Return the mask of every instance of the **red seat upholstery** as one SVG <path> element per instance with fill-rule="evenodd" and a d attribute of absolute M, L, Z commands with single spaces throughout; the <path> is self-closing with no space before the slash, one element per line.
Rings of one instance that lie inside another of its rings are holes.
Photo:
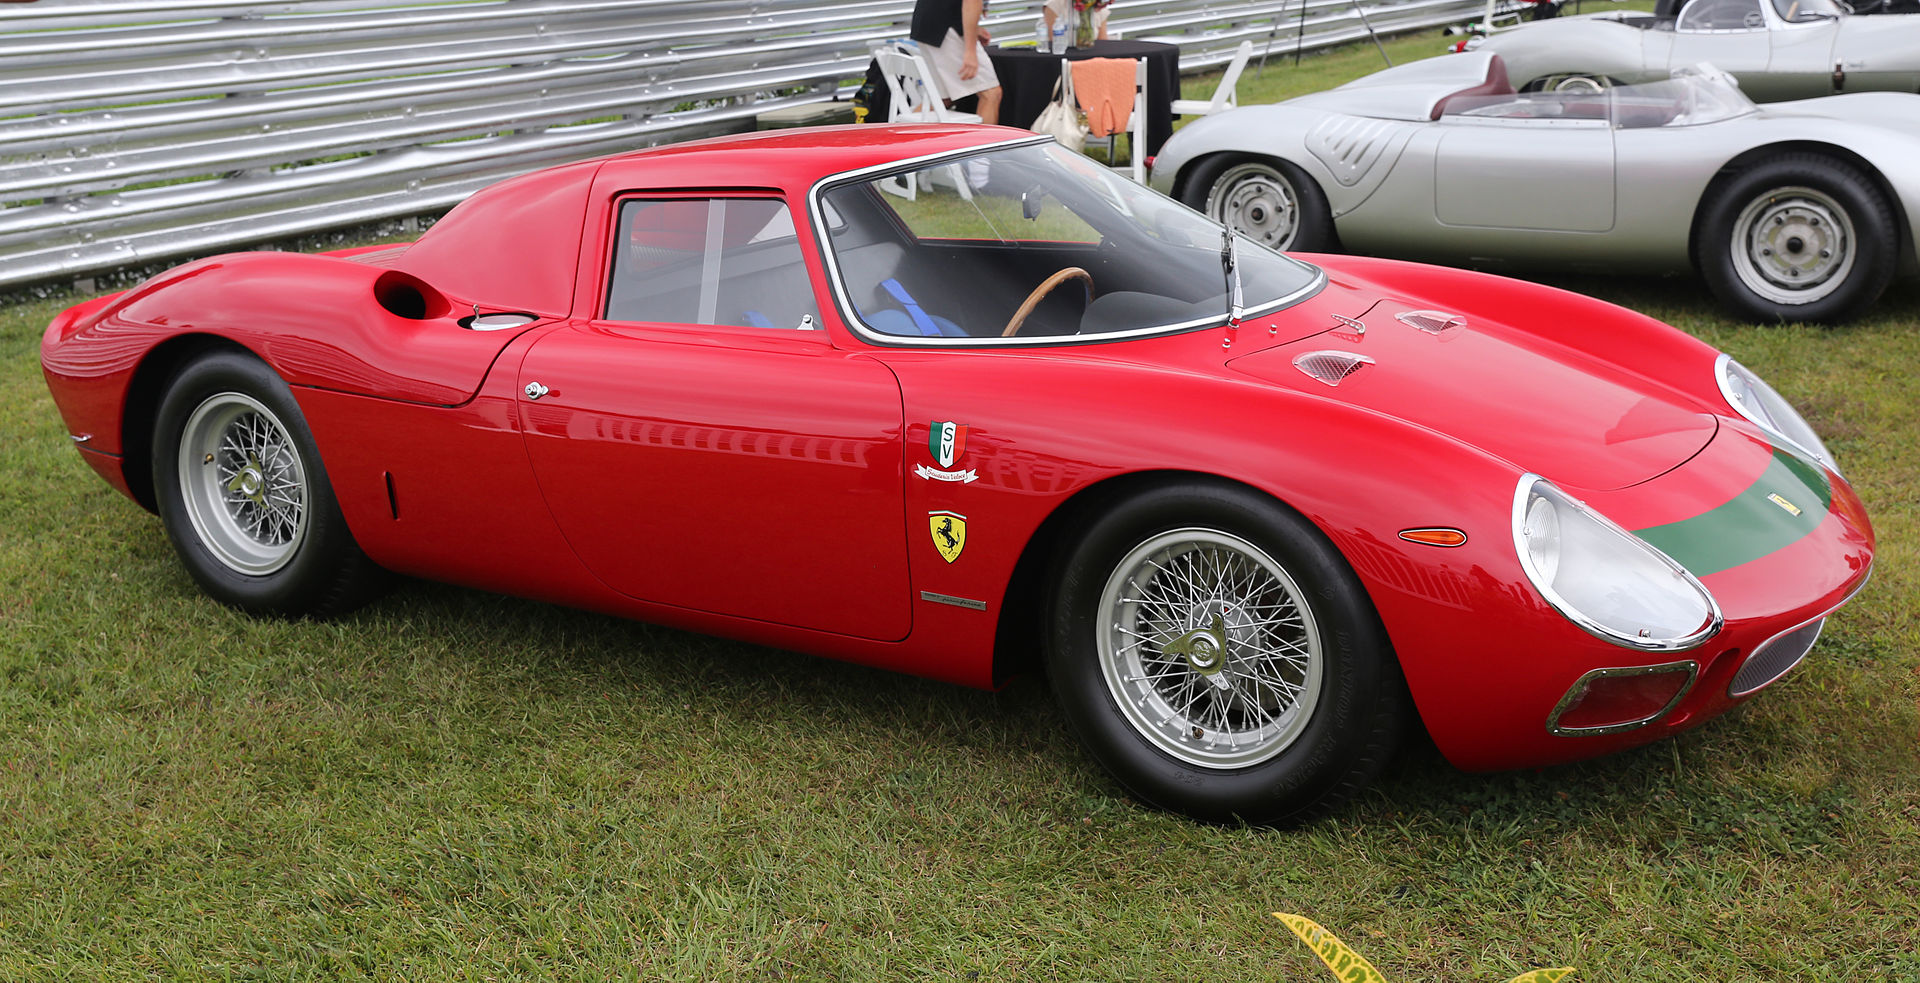
<path fill-rule="evenodd" d="M 1485 80 L 1473 86 L 1463 89 L 1437 100 L 1431 112 L 1430 119 L 1438 120 L 1444 112 L 1451 101 L 1462 97 L 1511 95 L 1516 92 L 1511 85 L 1502 59 L 1496 54 L 1489 58 Z"/>

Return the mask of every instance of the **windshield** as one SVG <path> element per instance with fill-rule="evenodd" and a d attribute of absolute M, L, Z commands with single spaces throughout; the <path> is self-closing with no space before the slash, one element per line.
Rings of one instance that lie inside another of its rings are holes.
<path fill-rule="evenodd" d="M 1189 208 L 1113 174 L 1092 160 L 1050 142 L 1026 144 L 862 174 L 818 194 L 816 220 L 825 230 L 839 298 L 851 323 L 875 340 L 941 345 L 1013 344 L 1122 337 L 1222 324 L 1228 315 L 1229 295 L 1221 227 Z M 1319 271 L 1241 237 L 1236 247 L 1243 306 L 1251 315 L 1309 296 L 1324 280 Z"/>
<path fill-rule="evenodd" d="M 1626 128 L 1641 126 L 1684 126 L 1710 123 L 1755 112 L 1756 106 L 1739 88 L 1733 77 L 1707 63 L 1673 70 L 1670 79 L 1613 88 L 1613 114 L 1617 125 Z"/>

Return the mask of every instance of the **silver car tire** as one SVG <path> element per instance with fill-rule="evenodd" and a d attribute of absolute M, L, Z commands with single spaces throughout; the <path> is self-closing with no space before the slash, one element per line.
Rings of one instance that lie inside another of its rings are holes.
<path fill-rule="evenodd" d="M 1899 250 L 1893 211 L 1873 180 L 1850 163 L 1821 154 L 1783 154 L 1736 172 L 1708 192 L 1696 241 L 1696 254 L 1703 276 L 1719 298 L 1743 317 L 1758 322 L 1796 321 L 1832 323 L 1853 319 L 1878 299 L 1892 278 Z"/>
<path fill-rule="evenodd" d="M 1299 514 L 1248 488 L 1205 482 L 1166 482 L 1140 488 L 1099 507 L 1054 571 L 1053 632 L 1046 657 L 1049 676 L 1065 715 L 1091 755 L 1135 795 L 1149 803 L 1207 821 L 1294 826 L 1333 811 L 1367 784 L 1389 757 L 1402 725 L 1402 687 L 1396 663 L 1364 588 L 1328 539 Z"/>
<path fill-rule="evenodd" d="M 212 598 L 249 612 L 292 617 L 328 615 L 356 606 L 384 582 L 383 573 L 366 557 L 348 529 L 305 418 L 286 383 L 258 358 L 234 350 L 200 354 L 175 370 L 160 399 L 151 440 L 154 502 L 170 541 L 193 579 Z"/>
<path fill-rule="evenodd" d="M 1184 201 L 1215 221 L 1231 227 L 1256 242 L 1277 250 L 1310 252 L 1335 251 L 1338 246 L 1328 202 L 1318 184 L 1298 166 L 1284 160 L 1223 155 L 1205 160 L 1185 184 Z"/>

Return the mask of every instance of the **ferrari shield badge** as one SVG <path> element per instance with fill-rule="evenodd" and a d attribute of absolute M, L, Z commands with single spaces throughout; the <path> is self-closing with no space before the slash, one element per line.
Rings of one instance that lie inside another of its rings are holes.
<path fill-rule="evenodd" d="M 924 479 L 940 481 L 970 483 L 978 479 L 977 473 L 973 469 L 953 470 L 953 464 L 963 455 L 969 427 L 948 421 L 931 421 L 928 444 L 930 452 L 938 468 L 922 465 L 916 466 L 915 473 Z"/>
<path fill-rule="evenodd" d="M 930 533 L 936 549 L 948 563 L 954 562 L 965 547 L 967 523 L 966 518 L 960 514 L 948 511 L 935 511 L 929 513 Z"/>

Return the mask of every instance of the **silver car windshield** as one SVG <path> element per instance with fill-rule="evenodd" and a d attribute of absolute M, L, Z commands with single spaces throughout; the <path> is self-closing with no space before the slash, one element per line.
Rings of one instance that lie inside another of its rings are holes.
<path fill-rule="evenodd" d="M 843 312 L 861 333 L 888 343 L 968 345 L 1100 340 L 1204 327 L 1225 322 L 1230 303 L 1221 227 L 1185 206 L 1118 176 L 1086 157 L 1051 142 L 1023 144 L 862 173 L 826 188 L 815 199 Z M 1234 249 L 1246 314 L 1257 314 L 1303 299 L 1325 283 L 1320 270 L 1241 238 Z"/>
<path fill-rule="evenodd" d="M 1615 87 L 1611 90 L 1613 116 L 1617 125 L 1627 128 L 1638 126 L 1688 126 L 1715 122 L 1755 112 L 1757 107 L 1739 88 L 1733 77 L 1711 65 L 1704 64 L 1674 70 L 1670 78 L 1653 82 Z"/>

